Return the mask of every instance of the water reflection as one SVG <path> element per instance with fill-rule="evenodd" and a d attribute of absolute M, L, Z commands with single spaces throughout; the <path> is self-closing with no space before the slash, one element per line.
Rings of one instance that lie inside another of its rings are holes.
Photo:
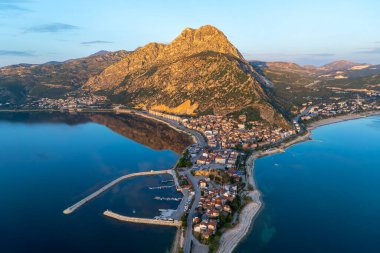
<path fill-rule="evenodd" d="M 2 112 L 0 115 L 0 120 L 5 121 L 19 122 L 32 124 L 39 123 L 61 123 L 69 125 L 74 125 L 94 122 L 105 126 L 109 128 L 113 131 L 136 142 L 155 150 L 171 150 L 179 154 L 192 142 L 190 137 L 178 132 L 172 128 L 163 123 L 148 119 L 135 114 L 118 114 L 118 115 L 110 113 L 87 113 L 43 112 L 30 112 L 8 113 Z M 39 154 L 41 158 L 46 158 L 44 154 Z"/>

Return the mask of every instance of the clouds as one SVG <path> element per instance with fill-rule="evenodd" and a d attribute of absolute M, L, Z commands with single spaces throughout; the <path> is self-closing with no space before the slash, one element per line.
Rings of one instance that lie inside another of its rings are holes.
<path fill-rule="evenodd" d="M 27 3 L 30 1 L 22 0 L 0 0 L 0 14 L 12 13 L 21 12 L 29 12 L 30 10 L 30 9 L 25 7 L 23 4 Z"/>
<path fill-rule="evenodd" d="M 110 44 L 114 42 L 109 41 L 99 40 L 95 40 L 93 41 L 89 41 L 81 42 L 82 45 L 88 45 L 86 46 L 91 45 L 106 44 Z"/>
<path fill-rule="evenodd" d="M 274 53 L 243 53 L 244 57 L 248 60 L 255 60 L 272 61 L 295 62 L 299 64 L 305 64 L 322 65 L 335 59 L 338 55 L 331 53 L 296 53 L 298 52 L 292 53 L 284 53 L 280 52 Z"/>
<path fill-rule="evenodd" d="M 7 56 L 24 57 L 31 57 L 36 56 L 34 52 L 32 51 L 25 51 L 9 50 L 0 50 L 0 56 Z"/>
<path fill-rule="evenodd" d="M 376 54 L 374 55 L 380 54 L 380 47 L 376 47 L 372 48 L 368 48 L 358 51 L 354 52 L 356 53 L 361 54 Z"/>
<path fill-rule="evenodd" d="M 25 30 L 25 33 L 56 33 L 74 30 L 79 29 L 79 27 L 78 26 L 62 23 L 49 23 L 51 24 L 47 24 L 32 26 L 30 27 Z"/>
<path fill-rule="evenodd" d="M 311 54 L 307 54 L 304 56 L 319 57 L 331 57 L 335 56 L 335 54 L 329 53 L 315 53 Z"/>

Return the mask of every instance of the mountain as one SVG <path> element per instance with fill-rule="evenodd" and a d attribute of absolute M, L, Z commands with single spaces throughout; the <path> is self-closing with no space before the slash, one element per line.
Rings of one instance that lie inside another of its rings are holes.
<path fill-rule="evenodd" d="M 301 66 L 294 63 L 286 62 L 264 62 L 252 61 L 250 63 L 256 71 L 263 75 L 267 80 L 273 84 L 270 90 L 267 91 L 276 103 L 287 112 L 294 114 L 307 102 L 312 98 L 325 101 L 333 100 L 340 97 L 354 97 L 368 91 L 376 91 L 380 92 L 380 65 L 362 64 L 345 61 L 338 61 L 330 63 L 320 67 L 310 66 Z"/>
<path fill-rule="evenodd" d="M 70 60 L 63 62 L 50 62 L 43 64 L 22 64 L 9 66 L 0 68 L 0 102 L 5 101 L 13 103 L 21 103 L 29 97 L 43 97 L 58 98 L 63 96 L 69 92 L 76 90 L 82 87 L 91 76 L 98 74 L 107 67 L 125 57 L 129 52 L 125 51 L 107 52 L 102 51 L 88 57 Z"/>
<path fill-rule="evenodd" d="M 264 89 L 264 81 L 221 31 L 209 24 L 196 29 L 187 28 L 169 44 L 150 43 L 143 47 L 137 49 L 118 62 L 111 65 L 99 74 L 90 78 L 83 89 L 93 92 L 108 95 L 113 102 L 126 104 L 136 108 L 151 109 L 180 114 L 196 114 L 213 113 L 223 115 L 242 110 L 259 112 L 261 118 L 270 123 L 287 124 L 283 117 L 272 105 L 272 101 Z"/>
<path fill-rule="evenodd" d="M 356 63 L 344 60 L 339 60 L 341 61 L 335 61 L 328 64 L 324 65 L 318 69 L 321 71 L 329 72 L 334 71 L 344 70 L 349 69 L 353 67 L 361 64 Z"/>

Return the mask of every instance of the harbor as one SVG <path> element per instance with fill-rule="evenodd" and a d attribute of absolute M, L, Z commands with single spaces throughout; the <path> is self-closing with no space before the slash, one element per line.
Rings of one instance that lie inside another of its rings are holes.
<path fill-rule="evenodd" d="M 170 174 L 175 176 L 175 173 L 172 172 L 172 170 L 162 170 L 158 171 L 150 170 L 152 171 L 142 172 L 133 173 L 126 175 L 122 176 L 114 180 L 101 188 L 83 199 L 73 205 L 69 207 L 62 212 L 65 214 L 70 214 L 72 213 L 83 205 L 95 198 L 112 187 L 116 185 L 122 181 L 132 177 L 143 176 L 155 175 L 164 174 Z"/>
<path fill-rule="evenodd" d="M 180 201 L 183 199 L 181 198 L 165 197 L 159 197 L 158 196 L 154 197 L 155 200 L 166 201 Z"/>
<path fill-rule="evenodd" d="M 175 187 L 175 185 L 171 185 L 169 186 L 163 186 L 151 187 L 147 187 L 151 190 L 167 189 L 170 188 Z"/>
<path fill-rule="evenodd" d="M 181 227 L 181 223 L 180 221 L 171 219 L 171 220 L 154 219 L 142 218 L 130 217 L 121 215 L 108 210 L 105 210 L 103 214 L 108 217 L 116 219 L 122 221 L 126 222 L 139 223 L 145 224 L 158 225 Z"/>

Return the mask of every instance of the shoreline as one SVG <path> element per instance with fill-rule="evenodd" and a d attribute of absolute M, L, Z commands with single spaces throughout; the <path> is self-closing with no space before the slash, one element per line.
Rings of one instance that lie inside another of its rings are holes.
<path fill-rule="evenodd" d="M 323 119 L 313 122 L 307 127 L 308 131 L 313 130 L 318 127 L 328 125 L 346 121 L 364 118 L 373 116 L 377 116 L 380 115 L 380 111 L 370 111 L 368 112 L 364 112 L 355 114 L 351 114 L 343 115 L 335 117 Z"/>
<path fill-rule="evenodd" d="M 247 193 L 252 198 L 252 202 L 248 203 L 241 211 L 239 215 L 239 223 L 234 227 L 225 231 L 221 237 L 219 247 L 217 251 L 219 253 L 231 253 L 248 235 L 253 228 L 255 219 L 263 207 L 263 202 L 261 198 L 262 195 L 258 188 L 257 188 L 253 172 L 254 172 L 254 164 L 255 160 L 265 156 L 272 155 L 283 152 L 283 150 L 288 148 L 296 144 L 312 140 L 312 130 L 322 126 L 357 119 L 380 115 L 380 111 L 374 111 L 370 112 L 366 112 L 357 114 L 352 114 L 319 120 L 310 124 L 304 134 L 298 136 L 288 142 L 281 143 L 278 147 L 262 151 L 252 153 L 247 160 L 246 168 L 247 174 L 247 182 L 253 186 L 254 190 Z"/>
<path fill-rule="evenodd" d="M 372 116 L 376 116 L 380 115 L 380 111 L 371 111 L 355 114 L 349 114 L 323 119 L 310 123 L 302 134 L 298 135 L 286 142 L 282 142 L 276 147 L 265 150 L 254 152 L 248 157 L 246 164 L 246 173 L 247 185 L 249 184 L 253 186 L 253 190 L 247 192 L 247 196 L 251 197 L 252 201 L 246 204 L 241 210 L 238 217 L 239 222 L 233 227 L 224 231 L 221 237 L 219 246 L 216 252 L 221 253 L 231 253 L 248 235 L 253 228 L 255 219 L 263 207 L 262 195 L 259 189 L 257 188 L 254 176 L 254 166 L 255 160 L 265 156 L 273 155 L 279 153 L 284 152 L 284 150 L 296 144 L 312 140 L 312 130 L 322 126 L 333 124 L 346 121 L 364 118 Z M 201 140 L 191 131 L 186 128 L 181 128 L 169 120 L 141 112 L 142 111 L 132 110 L 129 112 L 117 112 L 113 110 L 90 110 L 86 111 L 73 112 L 75 113 L 96 112 L 109 112 L 117 114 L 121 114 L 125 113 L 134 114 L 165 124 L 177 131 L 192 137 L 194 143 L 200 144 Z M 179 228 L 174 238 L 171 252 L 178 252 L 178 245 L 183 238 L 183 234 L 178 232 L 181 230 Z M 27 112 L 32 110 L 1 110 L 0 112 Z M 56 110 L 35 110 L 38 112 L 46 111 L 51 112 L 63 112 Z"/>

